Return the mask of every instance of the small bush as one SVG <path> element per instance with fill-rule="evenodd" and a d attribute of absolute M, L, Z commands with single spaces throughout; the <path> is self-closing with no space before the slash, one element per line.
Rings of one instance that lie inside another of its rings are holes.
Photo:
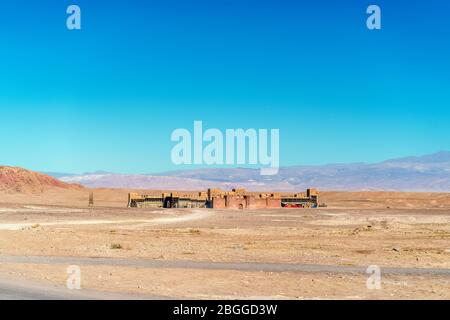
<path fill-rule="evenodd" d="M 190 229 L 189 232 L 190 234 L 195 235 L 200 235 L 200 233 L 201 233 L 199 229 Z"/>

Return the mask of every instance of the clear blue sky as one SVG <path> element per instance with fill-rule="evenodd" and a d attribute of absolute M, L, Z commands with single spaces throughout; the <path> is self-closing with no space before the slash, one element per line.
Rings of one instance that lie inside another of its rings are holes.
<path fill-rule="evenodd" d="M 0 163 L 44 171 L 82 172 L 100 169 L 128 173 L 149 173 L 175 169 L 170 160 L 170 133 L 177 128 L 191 128 L 194 120 L 201 120 L 207 128 L 280 128 L 280 165 L 337 163 L 342 162 L 372 162 L 400 156 L 425 154 L 450 148 L 450 2 L 438 0 L 272 1 L 157 0 L 151 1 L 61 0 L 5 1 L 0 5 L 0 102 L 1 116 Z M 382 31 L 369 31 L 366 27 L 366 9 L 369 4 L 379 4 L 382 9 Z M 66 9 L 69 4 L 78 4 L 82 11 L 82 31 L 66 30 Z"/>

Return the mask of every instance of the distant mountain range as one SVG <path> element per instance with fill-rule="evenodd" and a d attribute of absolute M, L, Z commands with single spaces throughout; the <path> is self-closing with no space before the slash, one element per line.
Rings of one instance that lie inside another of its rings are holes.
<path fill-rule="evenodd" d="M 101 172 L 76 175 L 54 176 L 65 182 L 80 184 L 87 187 L 99 188 L 168 189 L 191 190 L 201 190 L 209 188 L 218 188 L 229 189 L 233 187 L 241 187 L 253 191 L 275 190 L 280 191 L 301 191 L 309 187 L 314 187 L 324 190 L 347 191 L 364 191 L 375 190 L 398 191 L 421 191 L 450 192 L 450 152 L 444 151 L 433 154 L 417 157 L 409 157 L 394 159 L 372 164 L 364 163 L 336 164 L 317 166 L 302 166 L 282 167 L 276 176 L 261 176 L 258 169 L 236 168 L 212 168 L 176 171 L 153 175 L 131 175 Z"/>

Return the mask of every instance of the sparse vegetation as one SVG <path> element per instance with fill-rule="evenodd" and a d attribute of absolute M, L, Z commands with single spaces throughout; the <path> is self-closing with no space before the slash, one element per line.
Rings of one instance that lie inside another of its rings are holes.
<path fill-rule="evenodd" d="M 120 250 L 124 248 L 123 247 L 121 244 L 111 244 L 110 247 L 110 249 Z"/>
<path fill-rule="evenodd" d="M 195 235 L 200 235 L 201 233 L 202 232 L 198 229 L 190 229 L 189 232 L 190 234 Z"/>

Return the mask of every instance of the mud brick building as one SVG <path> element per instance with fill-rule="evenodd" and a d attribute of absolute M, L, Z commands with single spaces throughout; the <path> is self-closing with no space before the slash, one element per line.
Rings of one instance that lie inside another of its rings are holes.
<path fill-rule="evenodd" d="M 193 194 L 181 194 L 176 192 L 170 193 L 164 193 L 156 195 L 140 195 L 136 193 L 130 193 L 128 199 L 128 207 L 143 208 L 202 208 L 225 209 L 258 209 L 281 208 L 316 208 L 318 205 L 318 191 L 315 189 L 308 189 L 306 193 L 293 193 L 289 194 L 271 193 L 250 193 L 243 189 L 234 189 L 230 191 L 223 191 L 219 189 L 208 189 L 208 192 L 201 192 Z"/>

